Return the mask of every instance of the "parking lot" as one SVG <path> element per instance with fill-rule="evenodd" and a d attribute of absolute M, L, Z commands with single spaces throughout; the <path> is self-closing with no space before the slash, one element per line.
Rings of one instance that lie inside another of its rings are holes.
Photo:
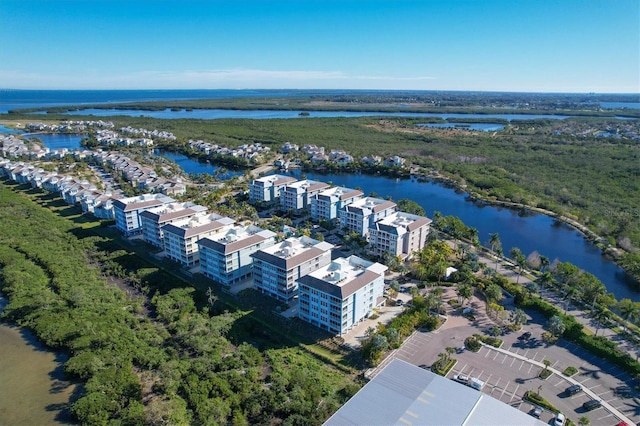
<path fill-rule="evenodd" d="M 416 332 L 396 351 L 377 368 L 381 368 L 392 358 L 399 358 L 426 369 L 438 359 L 438 354 L 448 347 L 457 348 L 453 357 L 458 361 L 446 377 L 452 378 L 456 374 L 463 374 L 485 382 L 483 392 L 525 412 L 532 412 L 533 405 L 522 400 L 527 389 L 538 392 L 576 424 L 580 417 L 586 416 L 593 425 L 616 425 L 620 420 L 605 407 L 586 412 L 582 407 L 583 403 L 595 398 L 612 407 L 633 422 L 640 423 L 640 394 L 633 390 L 632 379 L 618 368 L 564 340 L 552 345 L 541 340 L 542 326 L 533 319 L 522 331 L 501 336 L 504 341 L 501 351 L 484 345 L 477 354 L 464 349 L 464 339 L 475 333 L 483 334 L 492 323 L 480 314 L 474 323 L 451 312 L 445 324 L 436 332 Z M 551 361 L 550 368 L 556 372 L 543 381 L 538 377 L 545 359 Z M 575 383 L 580 384 L 584 390 L 575 395 L 569 397 L 564 394 L 565 389 Z M 569 379 L 560 372 L 569 366 L 577 368 L 578 372 Z M 540 417 L 541 421 L 552 423 L 553 413 L 545 410 Z M 517 339 L 527 330 L 532 334 L 529 339 Z"/>

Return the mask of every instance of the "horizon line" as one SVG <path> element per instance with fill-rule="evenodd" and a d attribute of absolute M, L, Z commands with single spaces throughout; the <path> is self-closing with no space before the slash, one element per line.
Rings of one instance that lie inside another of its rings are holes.
<path fill-rule="evenodd" d="M 107 91 L 202 91 L 308 91 L 333 91 L 356 92 L 431 92 L 435 93 L 452 92 L 477 93 L 498 93 L 521 94 L 553 94 L 576 95 L 621 95 L 640 96 L 640 92 L 584 92 L 540 91 L 518 90 L 494 90 L 472 89 L 375 89 L 377 88 L 365 89 L 325 88 L 288 88 L 285 87 L 281 88 L 175 88 L 143 88 L 139 89 L 131 88 L 76 88 L 72 89 L 66 88 L 0 88 L 0 91 Z"/>

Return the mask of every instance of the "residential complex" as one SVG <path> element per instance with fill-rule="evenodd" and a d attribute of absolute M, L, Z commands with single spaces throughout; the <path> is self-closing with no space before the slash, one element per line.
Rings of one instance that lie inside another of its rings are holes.
<path fill-rule="evenodd" d="M 321 328 L 339 335 L 344 334 L 371 314 L 374 308 L 384 304 L 384 274 L 388 268 L 381 264 L 364 260 L 352 254 L 349 258 L 339 258 L 333 261 L 328 265 L 298 279 L 298 315 L 301 319 Z"/>
<path fill-rule="evenodd" d="M 159 247 L 164 247 L 162 226 L 166 224 L 190 218 L 198 215 L 206 215 L 207 208 L 190 202 L 183 203 L 172 203 L 150 209 L 140 213 L 140 218 L 142 227 L 142 231 L 144 240 L 153 245 Z"/>
<path fill-rule="evenodd" d="M 211 236 L 225 231 L 231 228 L 235 222 L 232 218 L 224 217 L 214 213 L 204 216 L 197 216 L 164 225 L 161 229 L 164 235 L 164 245 L 166 257 L 176 261 L 188 267 L 196 265 L 199 260 L 198 248 L 197 241 L 203 238 Z"/>
<path fill-rule="evenodd" d="M 399 256 L 403 259 L 410 257 L 413 252 L 421 250 L 426 245 L 427 239 L 430 229 L 431 219 L 422 216 L 401 212 L 397 212 L 380 220 L 371 225 L 369 231 L 369 240 L 372 251 L 376 256 L 381 256 L 386 252 L 395 256 Z"/>
<path fill-rule="evenodd" d="M 367 236 L 370 228 L 375 222 L 392 214 L 396 211 L 396 204 L 391 201 L 370 197 L 366 197 L 353 202 L 339 210 L 338 214 L 341 228 L 345 228 L 349 230 L 357 232 L 360 236 Z"/>
<path fill-rule="evenodd" d="M 297 279 L 329 264 L 331 260 L 331 249 L 335 246 L 304 236 L 300 238 L 290 238 L 280 243 L 267 248 L 256 251 L 253 255 L 254 263 L 253 269 L 254 281 L 254 288 L 279 300 L 290 301 L 297 295 Z"/>
<path fill-rule="evenodd" d="M 279 199 L 281 190 L 285 185 L 298 181 L 295 178 L 276 174 L 257 178 L 250 182 L 249 187 L 249 198 L 250 202 L 262 202 L 266 203 L 277 202 Z"/>
<path fill-rule="evenodd" d="M 115 220 L 117 228 L 126 235 L 132 235 L 142 232 L 142 227 L 139 214 L 144 211 L 152 208 L 175 202 L 174 199 L 163 194 L 159 193 L 157 194 L 146 194 L 139 196 L 120 199 L 113 202 Z"/>
<path fill-rule="evenodd" d="M 226 231 L 201 239 L 197 243 L 199 248 L 200 272 L 204 275 L 228 287 L 251 276 L 253 268 L 253 259 L 251 255 L 261 249 L 265 249 L 275 244 L 276 233 L 251 225 L 249 226 L 236 226 Z"/>
<path fill-rule="evenodd" d="M 329 221 L 337 219 L 339 210 L 362 198 L 363 192 L 359 190 L 342 187 L 334 187 L 324 190 L 315 195 L 311 200 L 311 218 L 316 221 L 325 220 Z"/>
<path fill-rule="evenodd" d="M 329 184 L 322 182 L 310 180 L 302 180 L 287 184 L 283 187 L 280 193 L 280 206 L 283 211 L 289 211 L 287 210 L 297 211 L 308 208 L 310 208 L 312 198 L 322 191 L 329 188 Z"/>

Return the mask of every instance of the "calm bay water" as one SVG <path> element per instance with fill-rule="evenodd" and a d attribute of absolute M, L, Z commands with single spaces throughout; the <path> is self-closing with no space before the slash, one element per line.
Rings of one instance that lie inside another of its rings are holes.
<path fill-rule="evenodd" d="M 564 119 L 569 116 L 557 115 L 507 114 L 475 114 L 441 113 L 399 112 L 370 112 L 348 111 L 309 111 L 309 116 L 300 116 L 301 111 L 271 110 L 243 110 L 209 109 L 180 110 L 176 111 L 169 109 L 158 111 L 114 109 L 82 109 L 65 113 L 69 115 L 85 115 L 104 118 L 117 115 L 137 117 L 142 116 L 161 119 L 178 119 L 182 118 L 199 119 L 297 119 L 342 117 L 363 117 L 386 116 L 401 117 L 446 118 L 484 118 L 501 119 L 509 121 L 516 120 L 551 119 Z"/>
<path fill-rule="evenodd" d="M 29 331 L 0 322 L 0 425 L 33 425 L 72 424 L 69 412 L 65 409 L 76 386 L 64 380 L 63 368 L 64 356 L 50 351 L 41 345 Z M 0 295 L 0 312 L 7 303 Z"/>

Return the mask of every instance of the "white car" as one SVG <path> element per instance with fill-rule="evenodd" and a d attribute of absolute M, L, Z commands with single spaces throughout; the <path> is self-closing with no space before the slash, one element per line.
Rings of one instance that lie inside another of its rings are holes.
<path fill-rule="evenodd" d="M 556 417 L 554 419 L 554 426 L 564 426 L 566 419 L 563 413 L 557 413 Z"/>
<path fill-rule="evenodd" d="M 453 380 L 466 385 L 469 381 L 469 377 L 468 377 L 464 375 L 458 374 L 453 377 Z"/>

